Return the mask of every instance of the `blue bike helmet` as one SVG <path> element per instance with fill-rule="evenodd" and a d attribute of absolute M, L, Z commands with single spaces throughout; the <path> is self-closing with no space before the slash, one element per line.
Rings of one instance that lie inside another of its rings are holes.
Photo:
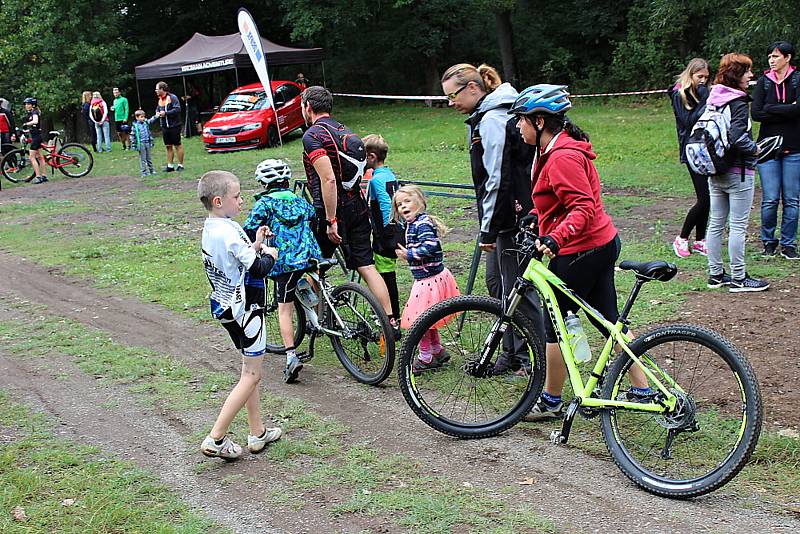
<path fill-rule="evenodd" d="M 552 115 L 564 113 L 572 107 L 566 85 L 538 84 L 527 88 L 520 93 L 507 114 L 520 115 L 524 115 L 547 114 Z"/>
<path fill-rule="evenodd" d="M 23 103 L 26 104 L 30 104 L 34 106 L 37 106 L 38 104 L 38 99 L 34 97 L 28 97 L 24 99 Z"/>

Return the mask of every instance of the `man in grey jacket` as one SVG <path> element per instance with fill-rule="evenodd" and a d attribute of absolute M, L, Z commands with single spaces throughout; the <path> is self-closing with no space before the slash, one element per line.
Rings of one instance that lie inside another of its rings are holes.
<path fill-rule="evenodd" d="M 519 93 L 509 84 L 502 82 L 494 68 L 484 65 L 477 67 L 467 64 L 459 64 L 447 69 L 442 78 L 442 89 L 447 96 L 451 107 L 469 116 L 467 120 L 472 174 L 477 199 L 480 227 L 480 248 L 487 253 L 486 284 L 490 295 L 499 299 L 507 296 L 525 266 L 515 254 L 503 254 L 508 249 L 514 247 L 514 239 L 520 219 L 531 210 L 531 168 L 534 152 L 534 148 L 524 143 L 513 120 L 507 113 Z M 503 354 L 495 364 L 495 373 L 517 372 L 530 365 L 528 351 L 523 340 L 510 333 L 504 337 Z M 543 340 L 544 331 L 541 305 L 534 292 L 529 292 L 522 306 L 523 313 L 532 320 Z"/>
<path fill-rule="evenodd" d="M 156 112 L 162 131 L 163 141 L 166 147 L 167 163 L 163 170 L 166 172 L 183 171 L 184 151 L 181 141 L 181 106 L 179 98 L 174 94 L 169 92 L 169 88 L 166 82 L 161 81 L 156 84 L 155 91 L 158 97 Z M 176 154 L 178 162 L 177 167 L 172 167 Z"/>

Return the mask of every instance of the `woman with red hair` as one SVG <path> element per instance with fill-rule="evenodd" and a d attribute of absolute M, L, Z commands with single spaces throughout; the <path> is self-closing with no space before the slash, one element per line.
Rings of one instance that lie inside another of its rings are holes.
<path fill-rule="evenodd" d="M 715 81 L 707 101 L 707 108 L 715 108 L 730 116 L 728 135 L 733 153 L 733 163 L 724 173 L 709 177 L 710 213 L 707 240 L 709 274 L 708 288 L 717 288 L 728 286 L 730 292 L 747 292 L 762 291 L 769 288 L 768 282 L 750 277 L 745 268 L 745 241 L 754 192 L 754 176 L 758 148 L 752 137 L 749 108 L 748 84 L 753 77 L 751 59 L 744 54 L 730 53 L 722 57 Z M 729 226 L 728 250 L 730 258 L 730 276 L 724 270 L 722 256 L 722 240 L 727 219 Z"/>

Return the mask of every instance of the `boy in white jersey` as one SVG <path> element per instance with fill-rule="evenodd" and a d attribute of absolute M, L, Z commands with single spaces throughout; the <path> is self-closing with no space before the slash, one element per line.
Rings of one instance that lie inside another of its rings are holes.
<path fill-rule="evenodd" d="M 268 443 L 279 439 L 282 432 L 280 428 L 266 428 L 259 414 L 261 367 L 266 344 L 264 327 L 263 288 L 248 286 L 249 279 L 263 279 L 271 270 L 277 257 L 277 249 L 264 246 L 263 240 L 271 233 L 266 226 L 259 227 L 253 244 L 238 223 L 231 218 L 239 214 L 243 202 L 238 178 L 228 171 L 208 171 L 198 181 L 198 196 L 208 212 L 202 235 L 202 254 L 207 275 L 212 288 L 210 299 L 212 315 L 221 321 L 236 346 L 243 354 L 240 380 L 229 394 L 211 431 L 201 444 L 201 452 L 207 456 L 235 459 L 243 455 L 243 449 L 227 436 L 229 426 L 240 410 L 246 407 L 249 430 L 247 449 L 253 453 L 262 452 Z"/>

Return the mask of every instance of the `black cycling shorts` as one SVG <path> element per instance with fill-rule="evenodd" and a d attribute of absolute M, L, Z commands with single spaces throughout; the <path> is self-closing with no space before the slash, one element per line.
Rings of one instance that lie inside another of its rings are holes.
<path fill-rule="evenodd" d="M 276 298 L 278 303 L 289 303 L 295 301 L 295 292 L 297 284 L 304 274 L 302 271 L 293 271 L 273 277 L 276 285 Z"/>
<path fill-rule="evenodd" d="M 371 244 L 371 236 L 372 230 L 369 215 L 369 211 L 365 201 L 360 196 L 352 201 L 337 208 L 337 220 L 338 232 L 343 241 L 340 245 L 346 261 L 346 266 L 350 269 L 373 265 L 374 261 Z M 319 244 L 324 258 L 332 258 L 337 246 L 328 239 L 326 218 L 324 209 L 317 209 L 317 223 L 315 233 L 316 238 Z"/>
<path fill-rule="evenodd" d="M 164 129 L 162 133 L 164 145 L 169 146 L 177 146 L 181 145 L 181 126 Z"/>
<path fill-rule="evenodd" d="M 40 131 L 37 133 L 31 132 L 29 136 L 30 140 L 29 150 L 39 150 L 43 143 L 43 138 Z"/>
<path fill-rule="evenodd" d="M 604 245 L 585 251 L 553 258 L 548 265 L 549 270 L 558 276 L 574 292 L 599 312 L 607 320 L 614 323 L 619 317 L 614 276 L 616 263 L 621 251 L 621 242 L 618 235 L 612 240 Z M 574 302 L 559 291 L 555 291 L 560 310 L 565 316 L 568 311 L 577 312 L 579 308 Z M 545 335 L 547 343 L 557 343 L 557 338 L 551 320 L 545 320 Z M 590 316 L 590 321 L 602 334 L 607 335 L 607 331 Z"/>

